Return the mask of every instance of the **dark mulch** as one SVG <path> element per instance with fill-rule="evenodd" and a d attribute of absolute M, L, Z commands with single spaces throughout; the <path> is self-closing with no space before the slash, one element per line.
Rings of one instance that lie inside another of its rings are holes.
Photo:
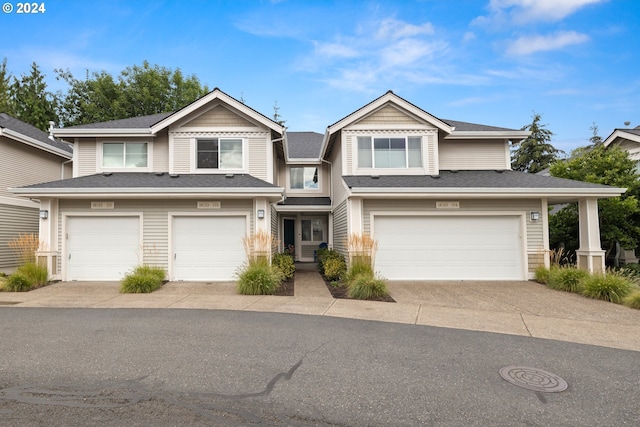
<path fill-rule="evenodd" d="M 277 291 L 273 295 L 280 296 L 294 296 L 295 274 L 292 278 L 286 279 L 281 284 L 276 290 Z"/>
<path fill-rule="evenodd" d="M 339 286 L 333 286 L 330 281 L 328 281 L 323 275 L 322 277 L 326 286 L 334 298 L 339 299 L 353 299 L 348 295 L 348 291 L 347 287 L 343 285 Z M 370 301 L 389 302 L 393 303 L 397 302 L 390 296 L 386 295 L 376 298 L 368 300 Z"/>

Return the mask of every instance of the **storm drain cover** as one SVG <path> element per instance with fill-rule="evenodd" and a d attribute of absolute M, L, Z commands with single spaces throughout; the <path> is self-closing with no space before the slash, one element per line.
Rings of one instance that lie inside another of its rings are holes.
<path fill-rule="evenodd" d="M 507 366 L 500 369 L 500 376 L 505 380 L 510 383 L 525 389 L 542 392 L 561 392 L 567 389 L 568 385 L 566 381 L 560 377 L 554 374 L 538 369 L 529 367 L 513 366 Z"/>

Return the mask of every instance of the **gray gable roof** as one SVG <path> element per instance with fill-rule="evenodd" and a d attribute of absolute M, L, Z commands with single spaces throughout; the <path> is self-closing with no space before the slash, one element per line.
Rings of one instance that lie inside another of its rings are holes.
<path fill-rule="evenodd" d="M 455 128 L 454 132 L 457 131 L 514 131 L 515 129 L 506 128 L 479 124 L 457 121 L 446 119 L 440 119 L 447 123 Z"/>
<path fill-rule="evenodd" d="M 349 188 L 387 188 L 391 190 L 395 188 L 518 188 L 541 189 L 606 189 L 611 187 L 603 185 L 554 177 L 507 170 L 501 171 L 481 171 L 440 171 L 440 175 L 432 176 L 428 175 L 374 176 L 343 176 L 343 180 Z"/>
<path fill-rule="evenodd" d="M 0 128 L 8 129 L 36 140 L 42 143 L 57 149 L 62 150 L 72 155 L 72 149 L 70 145 L 59 141 L 50 139 L 48 134 L 29 124 L 15 118 L 5 113 L 0 113 Z"/>
<path fill-rule="evenodd" d="M 179 174 L 157 173 L 123 172 L 125 173 L 104 173 L 31 185 L 20 188 L 27 189 L 105 189 L 112 188 L 116 189 L 127 188 L 254 188 L 279 188 L 276 186 L 247 174 Z"/>
<path fill-rule="evenodd" d="M 314 132 L 287 132 L 287 154 L 290 159 L 319 159 L 324 135 Z"/>
<path fill-rule="evenodd" d="M 136 117 L 88 124 L 66 127 L 66 129 L 128 129 L 149 128 L 153 125 L 163 120 L 175 112 L 165 112 L 156 114 Z"/>

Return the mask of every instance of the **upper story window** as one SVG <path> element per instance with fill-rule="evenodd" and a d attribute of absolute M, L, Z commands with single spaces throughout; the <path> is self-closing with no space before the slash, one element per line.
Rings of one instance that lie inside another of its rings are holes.
<path fill-rule="evenodd" d="M 358 137 L 358 166 L 362 168 L 407 168 L 422 167 L 422 141 L 421 137 Z"/>
<path fill-rule="evenodd" d="M 102 145 L 102 168 L 146 168 L 148 165 L 148 143 L 120 142 L 104 142 Z"/>
<path fill-rule="evenodd" d="M 207 139 L 201 139 L 197 140 L 196 154 L 197 160 L 197 169 L 243 169 L 243 143 L 242 139 L 215 138 L 209 138 Z"/>
<path fill-rule="evenodd" d="M 319 190 L 318 167 L 290 167 L 290 189 Z"/>

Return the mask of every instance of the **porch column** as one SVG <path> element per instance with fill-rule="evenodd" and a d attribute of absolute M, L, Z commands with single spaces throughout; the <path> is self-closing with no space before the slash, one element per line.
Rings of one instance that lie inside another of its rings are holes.
<path fill-rule="evenodd" d="M 363 204 L 361 198 L 350 198 L 347 205 L 348 209 L 347 211 L 348 219 L 348 234 L 357 233 L 361 233 L 364 231 L 363 226 Z"/>
<path fill-rule="evenodd" d="M 579 199 L 579 234 L 580 248 L 576 251 L 578 268 L 586 270 L 590 272 L 605 272 L 605 252 L 601 247 L 598 213 L 598 206 L 596 198 Z"/>
<path fill-rule="evenodd" d="M 40 203 L 39 236 L 40 244 L 35 256 L 38 264 L 46 267 L 51 279 L 58 280 L 61 278 L 58 269 L 58 262 L 59 252 L 57 236 L 58 230 L 58 199 L 41 199 Z"/>

